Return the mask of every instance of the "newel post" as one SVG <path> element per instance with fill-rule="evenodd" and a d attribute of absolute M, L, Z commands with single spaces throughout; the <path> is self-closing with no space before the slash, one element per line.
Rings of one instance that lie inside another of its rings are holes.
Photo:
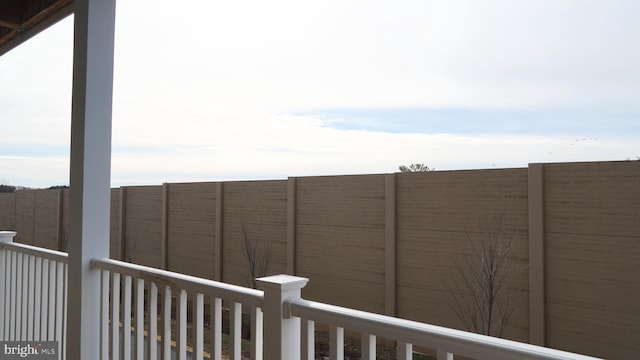
<path fill-rule="evenodd" d="M 258 286 L 264 290 L 264 297 L 263 308 L 264 318 L 264 360 L 290 360 L 299 359 L 301 335 L 300 328 L 300 318 L 291 317 L 285 311 L 283 302 L 301 298 L 301 290 L 308 282 L 307 278 L 285 275 L 277 275 L 257 279 Z"/>

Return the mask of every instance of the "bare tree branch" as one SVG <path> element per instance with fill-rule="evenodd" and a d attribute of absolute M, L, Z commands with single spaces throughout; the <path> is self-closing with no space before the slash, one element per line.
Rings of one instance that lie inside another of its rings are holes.
<path fill-rule="evenodd" d="M 479 218 L 473 229 L 465 229 L 465 252 L 455 257 L 454 262 L 459 281 L 443 282 L 452 299 L 451 305 L 453 310 L 467 330 L 486 335 L 502 337 L 519 303 L 517 297 L 513 294 L 515 290 L 508 285 L 513 274 L 519 270 L 523 270 L 527 266 L 518 268 L 513 265 L 512 254 L 515 242 L 518 237 L 518 231 L 506 228 L 505 215 L 505 210 L 496 211 L 483 219 Z"/>
<path fill-rule="evenodd" d="M 269 272 L 271 257 L 271 241 L 265 238 L 259 239 L 250 233 L 248 224 L 242 220 L 240 225 L 243 244 L 243 250 L 248 269 L 248 284 L 253 288 L 257 288 L 256 278 L 267 276 Z"/>

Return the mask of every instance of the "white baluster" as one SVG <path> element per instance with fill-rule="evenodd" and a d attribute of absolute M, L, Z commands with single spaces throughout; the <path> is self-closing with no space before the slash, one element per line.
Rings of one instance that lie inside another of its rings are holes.
<path fill-rule="evenodd" d="M 376 336 L 371 334 L 362 334 L 361 341 L 361 353 L 362 351 L 361 359 L 363 360 L 367 359 L 368 360 L 376 360 Z"/>
<path fill-rule="evenodd" d="M 241 360 L 241 327 L 242 307 L 241 303 L 234 302 L 231 306 L 229 312 L 230 325 L 229 334 L 229 358 L 232 360 Z"/>
<path fill-rule="evenodd" d="M 135 345 L 136 349 L 136 360 L 143 360 L 144 354 L 144 279 L 136 279 L 136 297 L 135 295 L 136 302 L 135 312 L 136 322 L 136 327 L 135 331 L 136 337 Z M 148 340 L 151 342 L 151 339 Z"/>
<path fill-rule="evenodd" d="M 111 360 L 119 360 L 120 348 L 119 340 L 120 338 L 119 334 L 120 306 L 120 273 L 113 273 L 111 290 L 112 296 L 111 326 L 112 328 L 112 337 L 111 341 L 112 343 Z"/>
<path fill-rule="evenodd" d="M 187 320 L 187 293 L 185 289 L 181 289 L 177 298 L 177 326 L 178 330 L 177 339 L 177 348 L 176 348 L 178 360 L 186 360 Z"/>
<path fill-rule="evenodd" d="M 330 327 L 330 360 L 344 360 L 344 329 L 341 327 L 339 327 L 332 325 Z"/>
<path fill-rule="evenodd" d="M 157 322 L 158 318 L 157 314 L 158 294 L 158 288 L 155 282 L 149 282 L 149 347 L 148 351 L 149 359 L 155 360 L 158 356 L 157 351 L 157 340 L 158 331 Z"/>
<path fill-rule="evenodd" d="M 194 315 L 193 325 L 194 329 L 193 334 L 194 339 L 193 340 L 194 346 L 193 353 L 193 357 L 197 360 L 203 360 L 204 351 L 203 347 L 204 343 L 204 296 L 202 293 L 196 293 L 193 306 L 193 317 Z"/>

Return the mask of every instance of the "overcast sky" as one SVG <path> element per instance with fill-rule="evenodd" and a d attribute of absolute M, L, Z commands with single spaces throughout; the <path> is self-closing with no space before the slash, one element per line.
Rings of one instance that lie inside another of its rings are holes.
<path fill-rule="evenodd" d="M 154 184 L 166 182 L 253 179 L 280 179 L 292 176 L 395 172 L 400 164 L 424 163 L 438 170 L 519 167 L 535 162 L 622 160 L 640 157 L 640 1 L 633 0 L 409 1 L 196 1 L 120 0 L 117 5 L 113 117 L 112 186 Z M 73 38 L 73 17 L 68 18 L 0 58 L 0 183 L 39 187 L 68 184 Z"/>

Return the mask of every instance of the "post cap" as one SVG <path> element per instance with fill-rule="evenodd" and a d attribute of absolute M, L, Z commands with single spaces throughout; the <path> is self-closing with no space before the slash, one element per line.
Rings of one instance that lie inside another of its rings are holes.
<path fill-rule="evenodd" d="M 14 237 L 16 236 L 17 232 L 13 231 L 0 231 L 0 242 L 13 242 Z"/>
<path fill-rule="evenodd" d="M 304 287 L 308 283 L 309 279 L 307 278 L 288 275 L 284 274 L 279 274 L 281 275 L 276 275 L 264 277 L 256 279 L 257 284 L 261 287 L 267 289 L 279 289 L 284 291 L 289 290 L 296 289 L 300 289 Z"/>

